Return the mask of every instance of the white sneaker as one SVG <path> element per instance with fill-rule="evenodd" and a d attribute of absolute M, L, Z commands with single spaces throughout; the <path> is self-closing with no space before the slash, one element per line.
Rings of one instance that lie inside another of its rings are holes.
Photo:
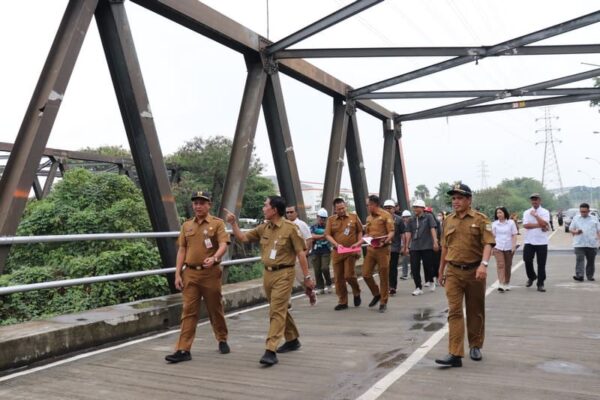
<path fill-rule="evenodd" d="M 505 291 L 509 291 L 511 288 L 509 284 L 504 284 L 504 289 Z"/>
<path fill-rule="evenodd" d="M 325 290 L 327 294 L 333 293 L 333 290 L 331 286 L 326 286 Z"/>
<path fill-rule="evenodd" d="M 430 286 L 430 282 L 426 282 L 423 286 L 425 287 L 429 287 Z"/>
<path fill-rule="evenodd" d="M 325 294 L 325 289 L 319 289 L 318 288 L 317 293 L 322 295 Z"/>
<path fill-rule="evenodd" d="M 414 296 L 422 295 L 423 294 L 423 290 L 419 288 L 418 288 L 416 289 L 412 292 L 413 297 Z"/>
<path fill-rule="evenodd" d="M 435 281 L 431 283 L 430 290 L 431 292 L 435 292 L 436 288 L 436 285 Z"/>

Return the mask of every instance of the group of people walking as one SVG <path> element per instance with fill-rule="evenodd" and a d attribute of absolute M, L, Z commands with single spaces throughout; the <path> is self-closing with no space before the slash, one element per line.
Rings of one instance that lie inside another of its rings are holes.
<path fill-rule="evenodd" d="M 455 367 L 462 366 L 464 333 L 463 298 L 465 304 L 470 358 L 476 361 L 482 360 L 485 318 L 485 293 L 488 263 L 493 254 L 496 260 L 499 292 L 509 292 L 513 257 L 517 248 L 517 225 L 505 207 L 496 207 L 493 224 L 485 215 L 471 208 L 472 192 L 466 184 L 458 183 L 449 192 L 454 212 L 447 217 L 442 212 L 435 218 L 422 199 L 412 202 L 412 211 L 400 211 L 392 200 L 385 201 L 382 209 L 378 195 L 367 198 L 368 215 L 364 224 L 355 213 L 349 212 L 344 198 L 336 198 L 332 203 L 333 213 L 330 217 L 326 209 L 318 210 L 316 223 L 311 227 L 299 219 L 295 206 L 288 206 L 281 196 L 268 196 L 263 205 L 264 222 L 253 229 L 242 232 L 234 214 L 226 209 L 226 221 L 231 225 L 234 237 L 241 242 L 259 241 L 261 259 L 264 266 L 263 286 L 269 305 L 269 327 L 260 363 L 269 366 L 278 363 L 277 355 L 300 349 L 299 333 L 288 306 L 295 278 L 303 284 L 312 306 L 316 303 L 316 294 L 330 293 L 334 282 L 337 301 L 334 311 L 348 310 L 350 285 L 353 307 L 362 305 L 361 291 L 355 271 L 356 262 L 363 254 L 362 275 L 372 296 L 368 307 L 379 305 L 378 312 L 386 312 L 390 295 L 397 294 L 398 266 L 402 266 L 401 279 L 408 279 L 408 262 L 416 289 L 411 294 L 417 296 L 423 294 L 423 286 L 435 291 L 438 285 L 443 286 L 448 300 L 449 354 L 435 361 L 440 365 Z M 190 352 L 199 316 L 200 299 L 205 300 L 209 318 L 222 355 L 229 353 L 221 292 L 221 271 L 219 265 L 229 242 L 224 221 L 208 214 L 213 200 L 208 192 L 195 192 L 191 198 L 195 217 L 183 223 L 178 242 L 175 281 L 176 287 L 184 292 L 180 336 L 174 353 L 164 358 L 171 363 L 191 360 Z M 523 255 L 527 276 L 526 286 L 531 287 L 535 281 L 538 292 L 545 292 L 545 267 L 548 248 L 549 212 L 541 206 L 541 196 L 536 192 L 529 197 L 532 207 L 523 213 L 524 242 Z M 600 225 L 597 218 L 589 218 L 589 205 L 584 203 L 580 206 L 581 215 L 573 220 L 571 227 L 577 259 L 575 280 L 594 280 L 594 259 L 600 236 Z M 377 268 L 379 275 L 379 284 L 373 277 Z M 313 280 L 309 268 L 309 259 L 315 275 Z M 330 274 L 330 261 L 333 268 L 333 280 Z M 424 272 L 424 284 L 421 275 L 421 264 Z M 533 263 L 537 257 L 537 272 Z"/>

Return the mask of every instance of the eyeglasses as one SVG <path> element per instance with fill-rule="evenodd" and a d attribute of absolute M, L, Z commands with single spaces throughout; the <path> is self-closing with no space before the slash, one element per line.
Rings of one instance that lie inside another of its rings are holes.
<path fill-rule="evenodd" d="M 286 211 L 286 214 L 291 214 L 295 213 L 295 211 Z"/>

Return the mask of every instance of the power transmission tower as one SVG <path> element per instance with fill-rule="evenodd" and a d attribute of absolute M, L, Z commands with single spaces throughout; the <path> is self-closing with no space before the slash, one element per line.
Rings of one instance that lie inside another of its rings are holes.
<path fill-rule="evenodd" d="M 482 190 L 488 188 L 488 183 L 487 179 L 489 176 L 486 162 L 482 161 L 480 165 L 479 174 L 481 180 L 481 184 L 480 189 Z"/>
<path fill-rule="evenodd" d="M 554 138 L 554 131 L 560 132 L 560 129 L 552 128 L 552 119 L 557 119 L 560 117 L 550 115 L 550 107 L 544 107 L 544 118 L 536 118 L 535 121 L 544 120 L 544 128 L 536 130 L 536 133 L 541 132 L 545 132 L 545 140 L 534 143 L 537 145 L 540 144 L 544 144 L 544 156 L 542 172 L 542 184 L 545 188 L 546 183 L 554 182 L 554 184 L 557 185 L 562 195 L 563 191 L 563 185 L 554 143 L 560 143 L 563 142 Z"/>

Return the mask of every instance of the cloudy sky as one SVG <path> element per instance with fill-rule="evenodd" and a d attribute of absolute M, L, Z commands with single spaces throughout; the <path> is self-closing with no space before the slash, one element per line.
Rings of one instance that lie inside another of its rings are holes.
<path fill-rule="evenodd" d="M 233 136 L 246 74 L 242 55 L 126 1 L 128 14 L 164 155 L 171 153 L 192 137 L 218 135 Z M 599 10 L 600 0 L 527 0 L 494 2 L 477 0 L 388 0 L 300 43 L 294 47 L 476 46 L 491 45 Z M 432 190 L 438 182 L 461 179 L 476 189 L 482 187 L 481 166 L 485 161 L 488 185 L 495 185 L 505 178 L 528 176 L 541 179 L 543 156 L 544 133 L 535 131 L 543 128 L 544 109 L 527 109 L 403 123 L 403 140 L 409 189 L 424 183 Z M 5 3 L 0 18 L 0 88 L 0 141 L 13 142 L 66 5 L 64 0 L 22 0 Z M 105 145 L 128 145 L 96 27 L 92 21 L 47 147 L 69 149 Z M 596 68 L 582 63 L 600 64 L 600 54 L 589 55 L 500 57 L 483 60 L 386 89 L 391 90 L 433 90 L 510 89 Z M 301 180 L 323 182 L 332 117 L 332 98 L 283 75 L 282 82 Z M 586 102 L 554 106 L 551 110 L 555 132 L 557 157 L 564 186 L 600 184 L 600 162 L 585 160 L 585 156 L 600 159 L 600 133 L 600 113 Z M 338 0 L 308 0 L 300 2 L 270 0 L 268 23 L 266 0 L 212 0 L 205 3 L 262 35 L 276 41 L 351 2 Z M 316 59 L 311 62 L 356 88 L 444 60 L 432 57 L 397 59 Z M 362 112 L 357 113 L 370 192 L 378 190 L 383 139 L 381 122 Z M 536 44 L 594 44 L 600 37 L 600 23 L 540 42 Z M 389 109 L 403 114 L 460 100 L 380 100 Z M 256 140 L 257 154 L 268 165 L 266 173 L 274 173 L 264 121 L 261 114 Z M 592 80 L 569 85 L 573 87 L 592 87 Z M 556 177 L 551 175 L 548 187 L 559 186 Z M 343 186 L 351 185 L 345 170 Z"/>

